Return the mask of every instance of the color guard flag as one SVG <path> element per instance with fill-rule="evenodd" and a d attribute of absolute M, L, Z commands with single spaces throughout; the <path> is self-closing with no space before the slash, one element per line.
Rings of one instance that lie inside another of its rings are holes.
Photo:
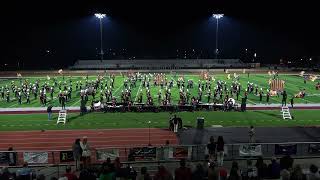
<path fill-rule="evenodd" d="M 314 82 L 317 78 L 317 76 L 315 75 L 310 75 L 309 79 Z"/>

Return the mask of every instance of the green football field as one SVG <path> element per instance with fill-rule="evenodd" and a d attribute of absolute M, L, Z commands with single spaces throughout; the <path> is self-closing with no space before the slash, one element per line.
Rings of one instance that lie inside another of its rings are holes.
<path fill-rule="evenodd" d="M 54 114 L 51 121 L 48 121 L 47 114 L 0 115 L 0 131 L 10 131 L 33 130 L 50 130 L 83 129 L 106 129 L 129 128 L 148 128 L 149 126 L 148 122 L 150 121 L 150 127 L 161 128 L 168 128 L 168 119 L 172 116 L 169 112 L 149 113 L 138 113 L 134 112 L 116 113 L 110 113 L 94 112 L 81 116 L 77 113 L 68 113 L 68 121 L 66 125 L 60 124 L 56 126 L 57 114 Z M 182 118 L 184 126 L 196 127 L 196 121 L 197 117 L 205 117 L 205 127 L 211 127 L 215 125 L 220 125 L 224 127 L 248 127 L 251 125 L 257 126 L 272 127 L 313 126 L 320 125 L 320 117 L 319 119 L 320 110 L 291 110 L 291 114 L 295 118 L 291 120 L 283 120 L 280 111 L 270 111 L 258 111 L 236 112 L 230 112 L 214 111 L 210 112 L 206 111 L 188 112 L 180 112 L 176 114 Z"/>
<path fill-rule="evenodd" d="M 293 103 L 320 103 L 320 90 L 315 90 L 315 84 L 320 81 L 320 80 L 313 81 L 308 81 L 304 85 L 303 78 L 297 75 L 281 75 L 280 73 L 279 78 L 285 81 L 285 89 L 288 94 L 288 102 L 291 97 L 298 93 L 303 89 L 306 89 L 306 98 L 295 98 Z M 242 74 L 241 72 L 239 81 L 242 86 L 239 100 L 241 100 L 241 96 L 243 96 L 248 82 L 258 85 L 259 91 L 261 87 L 265 95 L 267 90 L 269 87 L 268 80 L 272 77 L 266 74 L 250 74 L 249 78 L 246 74 Z M 0 108 L 7 108 L 30 107 L 40 107 L 39 96 L 35 100 L 32 94 L 30 95 L 31 103 L 27 105 L 25 96 L 22 97 L 22 104 L 20 105 L 10 89 L 10 102 L 6 102 L 6 100 L 0 98 Z M 57 82 L 61 81 L 69 83 L 70 77 L 72 80 L 72 99 L 67 102 L 65 106 L 80 106 L 80 90 L 76 91 L 76 81 L 82 81 L 83 85 L 87 77 L 84 76 L 75 76 L 71 77 L 67 76 L 63 79 L 61 76 L 57 76 Z M 11 89 L 12 80 L 17 87 L 22 82 L 26 80 L 30 83 L 34 83 L 36 80 L 40 80 L 40 86 L 46 82 L 53 86 L 53 77 L 49 80 L 45 76 L 41 77 L 24 77 L 20 79 L 0 79 L 0 88 L 7 86 Z M 123 81 L 128 78 L 119 75 L 116 75 L 113 91 L 113 96 L 117 98 L 117 102 L 120 102 L 120 94 L 124 88 Z M 167 74 L 168 81 L 172 78 L 174 81 L 174 85 L 171 90 L 173 105 L 179 102 L 179 90 L 176 84 L 176 82 L 182 74 L 178 74 L 175 76 L 171 74 Z M 183 74 L 186 83 L 189 79 L 194 81 L 194 88 L 189 90 L 192 96 L 198 97 L 198 86 L 200 75 Z M 137 101 L 138 92 L 143 91 L 143 102 L 146 102 L 146 90 L 142 86 L 139 80 L 136 87 L 132 89 L 132 101 Z M 222 80 L 226 82 L 228 87 L 230 87 L 233 79 L 228 79 L 226 74 L 214 74 L 215 82 L 212 82 L 211 88 L 213 88 L 218 80 Z M 157 94 L 161 88 L 158 86 L 153 86 L 153 82 L 151 79 L 150 86 L 150 91 L 155 104 L 158 104 Z M 53 106 L 60 106 L 57 98 L 59 90 L 57 86 L 55 89 L 54 97 L 52 100 L 47 92 L 47 101 L 52 103 Z M 259 104 L 259 97 L 253 94 L 249 94 L 247 103 L 252 104 Z M 272 96 L 270 99 L 269 103 L 281 103 L 281 97 Z M 100 89 L 98 89 L 95 97 L 98 101 L 100 98 Z M 207 102 L 207 97 L 205 91 L 203 94 L 203 102 Z M 88 76 L 89 81 L 94 80 L 98 77 L 96 76 Z M 103 81 L 110 83 L 109 76 L 106 76 Z M 261 103 L 266 104 L 266 97 L 264 96 Z M 89 103 L 92 99 L 92 96 L 89 96 Z M 164 94 L 164 88 L 161 93 Z M 233 73 L 231 73 L 231 77 L 233 77 Z"/>

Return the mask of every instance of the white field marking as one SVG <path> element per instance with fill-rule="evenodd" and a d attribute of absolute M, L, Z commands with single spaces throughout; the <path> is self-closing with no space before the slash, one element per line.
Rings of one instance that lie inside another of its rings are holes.
<path fill-rule="evenodd" d="M 80 99 L 71 105 L 71 107 L 75 106 L 77 103 L 81 101 L 81 96 Z"/>
<path fill-rule="evenodd" d="M 248 102 L 250 102 L 254 105 L 255 105 L 257 104 L 253 101 L 252 101 L 248 98 L 247 97 Z M 239 95 L 242 99 L 243 96 L 239 94 Z"/>
<path fill-rule="evenodd" d="M 136 102 L 138 95 L 140 91 L 142 85 L 142 81 L 141 81 L 136 95 L 135 98 L 134 102 Z"/>
<path fill-rule="evenodd" d="M 308 96 L 320 96 L 320 94 L 308 94 L 310 95 L 305 95 Z"/>
<path fill-rule="evenodd" d="M 12 104 L 11 106 L 8 107 L 10 108 L 15 106 L 19 104 L 18 103 L 14 103 L 16 104 Z"/>
<path fill-rule="evenodd" d="M 302 100 L 312 103 L 317 103 L 315 102 L 302 98 Z"/>
<path fill-rule="evenodd" d="M 123 84 L 117 88 L 114 92 L 113 94 L 115 94 L 118 90 L 124 86 Z"/>

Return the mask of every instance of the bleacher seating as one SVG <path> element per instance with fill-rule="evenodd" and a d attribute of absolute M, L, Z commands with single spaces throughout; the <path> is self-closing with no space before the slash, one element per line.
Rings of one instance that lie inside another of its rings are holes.
<path fill-rule="evenodd" d="M 184 69 L 205 68 L 203 69 L 210 68 L 243 68 L 248 66 L 239 59 L 136 59 L 134 60 L 78 60 L 72 67 L 71 65 L 70 69 Z"/>

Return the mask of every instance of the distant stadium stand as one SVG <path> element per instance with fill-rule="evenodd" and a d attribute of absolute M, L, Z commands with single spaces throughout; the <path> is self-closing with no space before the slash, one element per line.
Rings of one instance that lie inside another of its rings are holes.
<path fill-rule="evenodd" d="M 243 68 L 248 67 L 248 64 L 244 63 L 239 59 L 137 59 L 133 60 L 78 60 L 72 67 L 71 65 L 70 69 L 200 69 L 221 68 Z"/>

